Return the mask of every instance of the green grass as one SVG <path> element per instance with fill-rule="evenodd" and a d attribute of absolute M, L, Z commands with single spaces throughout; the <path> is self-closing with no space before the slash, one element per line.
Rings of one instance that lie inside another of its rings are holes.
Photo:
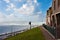
<path fill-rule="evenodd" d="M 25 32 L 18 34 L 15 36 L 10 37 L 4 40 L 45 40 L 45 39 L 40 29 L 41 28 L 36 27 L 38 28 L 34 28 Z"/>

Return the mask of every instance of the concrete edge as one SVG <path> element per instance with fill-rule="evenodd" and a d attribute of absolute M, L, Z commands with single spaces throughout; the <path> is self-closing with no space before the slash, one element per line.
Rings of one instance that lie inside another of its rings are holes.
<path fill-rule="evenodd" d="M 43 27 L 44 30 L 47 31 L 50 36 L 55 39 L 55 38 L 48 30 Z"/>
<path fill-rule="evenodd" d="M 56 39 L 59 40 L 60 40 L 60 39 Z"/>

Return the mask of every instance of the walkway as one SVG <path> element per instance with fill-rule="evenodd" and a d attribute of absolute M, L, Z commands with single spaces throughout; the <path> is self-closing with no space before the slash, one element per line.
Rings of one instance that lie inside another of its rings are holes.
<path fill-rule="evenodd" d="M 51 36 L 45 28 L 41 26 L 40 28 L 43 33 L 44 37 L 45 35 L 46 40 L 57 40 Z"/>

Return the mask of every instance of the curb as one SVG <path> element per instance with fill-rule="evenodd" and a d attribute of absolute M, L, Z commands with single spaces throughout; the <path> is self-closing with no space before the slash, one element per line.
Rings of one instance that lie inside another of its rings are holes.
<path fill-rule="evenodd" d="M 42 26 L 41 26 L 49 35 L 50 36 L 55 40 L 56 40 L 54 36 L 46 29 Z"/>
<path fill-rule="evenodd" d="M 48 32 L 51 37 L 55 39 L 55 38 L 48 30 L 43 27 L 44 30 Z"/>

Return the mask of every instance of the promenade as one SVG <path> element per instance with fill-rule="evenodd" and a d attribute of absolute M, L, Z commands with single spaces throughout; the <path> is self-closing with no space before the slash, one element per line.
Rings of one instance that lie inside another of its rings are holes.
<path fill-rule="evenodd" d="M 51 36 L 51 33 L 43 27 L 41 25 L 40 27 L 40 31 L 41 29 L 42 33 L 44 36 L 46 40 L 56 40 L 52 34 Z M 17 34 L 21 33 L 25 31 L 28 31 L 26 30 L 22 30 L 20 31 L 14 32 L 1 35 L 0 36 L 0 40 L 2 40 L 11 36 L 15 36 Z"/>
<path fill-rule="evenodd" d="M 40 29 L 45 37 L 46 40 L 56 40 L 52 34 L 47 30 L 43 27 L 41 26 L 40 25 Z"/>

